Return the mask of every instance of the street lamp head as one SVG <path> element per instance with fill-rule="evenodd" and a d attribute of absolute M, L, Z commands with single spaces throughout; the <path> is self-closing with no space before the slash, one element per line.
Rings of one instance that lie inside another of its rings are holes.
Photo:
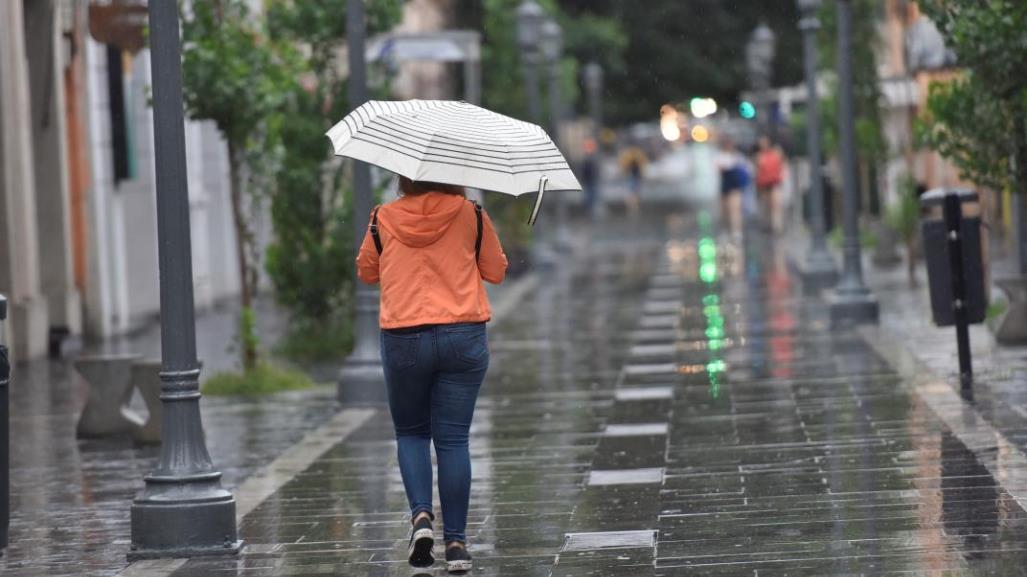
<path fill-rule="evenodd" d="M 533 0 L 524 0 L 518 7 L 516 12 L 517 38 L 519 46 L 524 53 L 533 54 L 538 51 L 542 24 L 545 18 L 545 12 L 538 3 Z"/>
<path fill-rule="evenodd" d="M 773 59 L 776 45 L 776 35 L 766 24 L 761 22 L 754 31 L 750 40 L 750 44 L 759 56 L 769 59 Z"/>
<path fill-rule="evenodd" d="M 801 14 L 805 17 L 814 16 L 817 12 L 822 4 L 822 0 L 796 0 Z"/>
<path fill-rule="evenodd" d="M 587 89 L 596 91 L 601 90 L 603 79 L 603 69 L 597 62 L 590 62 L 585 65 L 583 72 L 583 77 L 585 85 Z"/>
<path fill-rule="evenodd" d="M 540 38 L 542 53 L 549 62 L 556 62 L 562 57 L 563 45 L 563 36 L 562 29 L 558 23 L 551 19 L 547 19 L 542 25 Z"/>

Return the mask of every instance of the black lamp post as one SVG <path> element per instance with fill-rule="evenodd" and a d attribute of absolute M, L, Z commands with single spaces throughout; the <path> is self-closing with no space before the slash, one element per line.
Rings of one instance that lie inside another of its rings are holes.
<path fill-rule="evenodd" d="M 604 78 L 604 73 L 601 65 L 595 62 L 590 62 L 584 66 L 583 73 L 583 79 L 587 94 L 589 113 L 592 121 L 593 135 L 597 145 L 601 135 L 602 123 L 602 94 Z"/>
<path fill-rule="evenodd" d="M 238 552 L 242 544 L 237 538 L 235 497 L 220 485 L 221 473 L 215 470 L 207 449 L 200 414 L 199 369 L 196 353 L 190 231 L 182 93 L 178 3 L 170 1 L 153 1 L 148 3 L 151 53 L 160 291 L 162 364 L 161 374 L 162 442 L 159 459 L 153 471 L 145 477 L 145 487 L 135 498 L 131 507 L 131 548 L 128 559 L 231 554 Z"/>
<path fill-rule="evenodd" d="M 746 47 L 746 56 L 752 87 L 757 92 L 758 107 L 762 116 L 764 129 L 772 129 L 773 123 L 768 110 L 769 106 L 769 99 L 767 93 L 770 87 L 773 69 L 773 63 L 776 53 L 776 37 L 774 33 L 766 24 L 761 22 L 754 31 Z"/>
<path fill-rule="evenodd" d="M 828 298 L 832 323 L 845 325 L 877 322 L 879 314 L 878 301 L 863 282 L 858 215 L 859 205 L 855 139 L 855 119 L 852 70 L 852 0 L 837 0 L 838 20 L 838 111 L 844 199 L 843 203 L 844 217 L 843 272 L 838 284 Z"/>
<path fill-rule="evenodd" d="M 381 363 L 378 320 L 379 308 L 379 298 L 377 289 L 355 278 L 356 319 L 354 348 L 340 372 L 337 394 L 340 401 L 363 400 L 384 401 L 384 371 Z M 347 83 L 349 103 L 352 110 L 368 101 L 365 53 L 365 21 L 364 0 L 347 0 L 347 33 L 349 76 Z M 372 201 L 369 165 L 353 159 L 353 178 L 354 212 L 353 218 L 354 250 L 358 251 L 366 232 Z"/>
<path fill-rule="evenodd" d="M 810 184 L 811 244 L 801 271 L 804 286 L 816 290 L 827 288 L 837 282 L 837 271 L 834 261 L 827 248 L 825 233 L 823 174 L 820 128 L 819 99 L 817 81 L 817 32 L 820 28 L 820 22 L 817 15 L 822 0 L 797 0 L 801 16 L 799 27 L 803 35 L 805 79 L 807 86 L 807 107 L 806 105 L 808 158 L 810 165 Z"/>
<path fill-rule="evenodd" d="M 561 65 L 563 54 L 563 34 L 562 29 L 558 23 L 551 19 L 547 19 L 542 25 L 540 33 L 541 50 L 549 70 L 549 90 L 550 136 L 555 144 L 560 148 L 559 129 L 564 116 L 564 106 L 561 89 L 562 73 Z M 565 194 L 556 194 L 557 219 L 555 234 L 555 248 L 562 250 L 569 250 L 572 246 L 571 236 L 567 228 L 567 203 Z"/>
<path fill-rule="evenodd" d="M 540 57 L 540 41 L 542 24 L 545 19 L 545 14 L 542 8 L 533 0 L 524 0 L 517 8 L 517 38 L 521 53 L 522 64 L 524 68 L 525 86 L 528 99 L 530 120 L 537 124 L 541 122 L 541 109 L 539 101 L 539 87 L 538 68 Z"/>

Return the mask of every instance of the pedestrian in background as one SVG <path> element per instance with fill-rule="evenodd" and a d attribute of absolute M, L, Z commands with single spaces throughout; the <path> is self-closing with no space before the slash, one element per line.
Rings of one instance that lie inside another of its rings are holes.
<path fill-rule="evenodd" d="M 751 184 L 752 179 L 744 158 L 737 150 L 732 139 L 727 136 L 720 138 L 719 150 L 716 162 L 720 173 L 721 211 L 721 220 L 726 226 L 732 238 L 737 240 L 741 238 L 743 221 L 743 195 L 745 191 Z"/>
<path fill-rule="evenodd" d="M 762 136 L 759 140 L 758 149 L 756 157 L 756 182 L 759 199 L 767 225 L 772 233 L 776 234 L 782 231 L 783 224 L 783 202 L 781 196 L 781 186 L 784 180 L 784 155 L 780 148 L 766 136 Z"/>
<path fill-rule="evenodd" d="M 596 207 L 598 199 L 600 172 L 600 160 L 596 143 L 593 139 L 589 138 L 584 141 L 583 147 L 584 157 L 581 165 L 580 174 L 584 195 L 586 212 L 590 220 L 594 220 L 596 216 Z"/>
<path fill-rule="evenodd" d="M 472 568 L 465 535 L 471 483 L 469 432 L 477 397 L 490 361 L 485 324 L 492 316 L 483 280 L 496 284 L 503 282 L 508 263 L 490 218 L 480 207 L 466 199 L 463 187 L 416 181 L 401 176 L 399 199 L 375 208 L 357 259 L 358 275 L 365 283 L 381 285 L 380 327 L 381 350 L 390 410 L 396 435 L 399 466 L 411 512 L 412 529 L 408 549 L 408 562 L 417 567 L 429 567 L 434 561 L 432 460 L 429 446 L 434 444 L 438 467 L 438 484 L 446 545 L 445 556 L 449 571 L 467 571 Z"/>
<path fill-rule="evenodd" d="M 627 174 L 628 188 L 628 195 L 626 203 L 629 214 L 633 217 L 639 215 L 641 191 L 645 167 L 648 163 L 648 157 L 639 145 L 633 144 L 623 151 L 620 158 L 621 169 Z"/>

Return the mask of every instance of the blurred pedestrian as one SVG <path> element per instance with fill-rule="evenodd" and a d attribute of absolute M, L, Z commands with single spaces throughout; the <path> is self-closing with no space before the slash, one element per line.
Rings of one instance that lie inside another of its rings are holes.
<path fill-rule="evenodd" d="M 470 427 L 477 397 L 490 361 L 485 323 L 492 317 L 483 280 L 496 284 L 504 280 L 508 262 L 489 216 L 477 205 L 466 199 L 463 187 L 400 178 L 400 198 L 375 208 L 357 260 L 359 278 L 368 284 L 381 283 L 380 327 L 381 353 L 391 414 L 397 439 L 399 467 L 411 511 L 412 530 L 408 548 L 409 564 L 424 568 L 434 563 L 432 461 L 429 447 L 434 444 L 438 467 L 438 487 L 443 517 L 446 561 L 449 571 L 467 571 L 472 568 L 465 535 L 472 475 L 468 444 Z"/>
<path fill-rule="evenodd" d="M 645 167 L 648 163 L 648 158 L 642 148 L 633 144 L 623 151 L 620 158 L 620 166 L 627 176 L 629 194 L 626 200 L 627 209 L 630 215 L 637 216 L 640 209 L 640 199 Z"/>
<path fill-rule="evenodd" d="M 756 182 L 760 203 L 769 228 L 775 234 L 781 232 L 783 225 L 783 200 L 781 194 L 781 186 L 784 180 L 784 155 L 780 148 L 767 136 L 763 136 L 759 139 L 758 150 L 756 157 Z"/>
<path fill-rule="evenodd" d="M 596 207 L 599 193 L 600 165 L 600 159 L 595 141 L 590 138 L 584 141 L 583 149 L 585 155 L 581 165 L 580 173 L 585 199 L 585 204 L 586 212 L 590 220 L 594 220 L 596 215 Z"/>
<path fill-rule="evenodd" d="M 721 187 L 721 220 L 726 226 L 731 236 L 736 240 L 741 238 L 743 221 L 743 194 L 746 188 L 750 186 L 752 179 L 744 158 L 736 149 L 734 143 L 730 137 L 725 136 L 720 139 L 717 165 L 720 173 Z"/>

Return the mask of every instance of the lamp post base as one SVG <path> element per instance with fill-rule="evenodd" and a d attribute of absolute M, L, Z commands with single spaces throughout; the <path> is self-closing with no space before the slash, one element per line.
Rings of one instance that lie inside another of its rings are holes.
<path fill-rule="evenodd" d="M 817 292 L 835 286 L 838 280 L 838 272 L 834 262 L 830 255 L 825 253 L 811 252 L 805 260 L 796 263 L 802 283 L 803 290 L 809 292 Z"/>
<path fill-rule="evenodd" d="M 384 370 L 380 359 L 358 359 L 351 357 L 346 362 L 340 371 L 337 386 L 337 398 L 342 404 L 363 403 L 387 403 L 387 392 L 385 388 Z"/>
<path fill-rule="evenodd" d="M 147 479 L 148 486 L 133 503 L 131 509 L 131 548 L 127 556 L 129 561 L 160 558 L 178 558 L 198 556 L 235 555 L 242 549 L 243 542 L 237 538 L 234 496 L 214 482 L 214 486 L 196 487 L 183 494 L 184 489 L 197 482 L 171 483 L 157 482 Z"/>
<path fill-rule="evenodd" d="M 830 319 L 832 327 L 841 327 L 865 324 L 876 324 L 879 319 L 879 305 L 875 296 L 868 291 L 841 291 L 835 290 L 827 294 L 826 300 L 830 308 Z"/>

